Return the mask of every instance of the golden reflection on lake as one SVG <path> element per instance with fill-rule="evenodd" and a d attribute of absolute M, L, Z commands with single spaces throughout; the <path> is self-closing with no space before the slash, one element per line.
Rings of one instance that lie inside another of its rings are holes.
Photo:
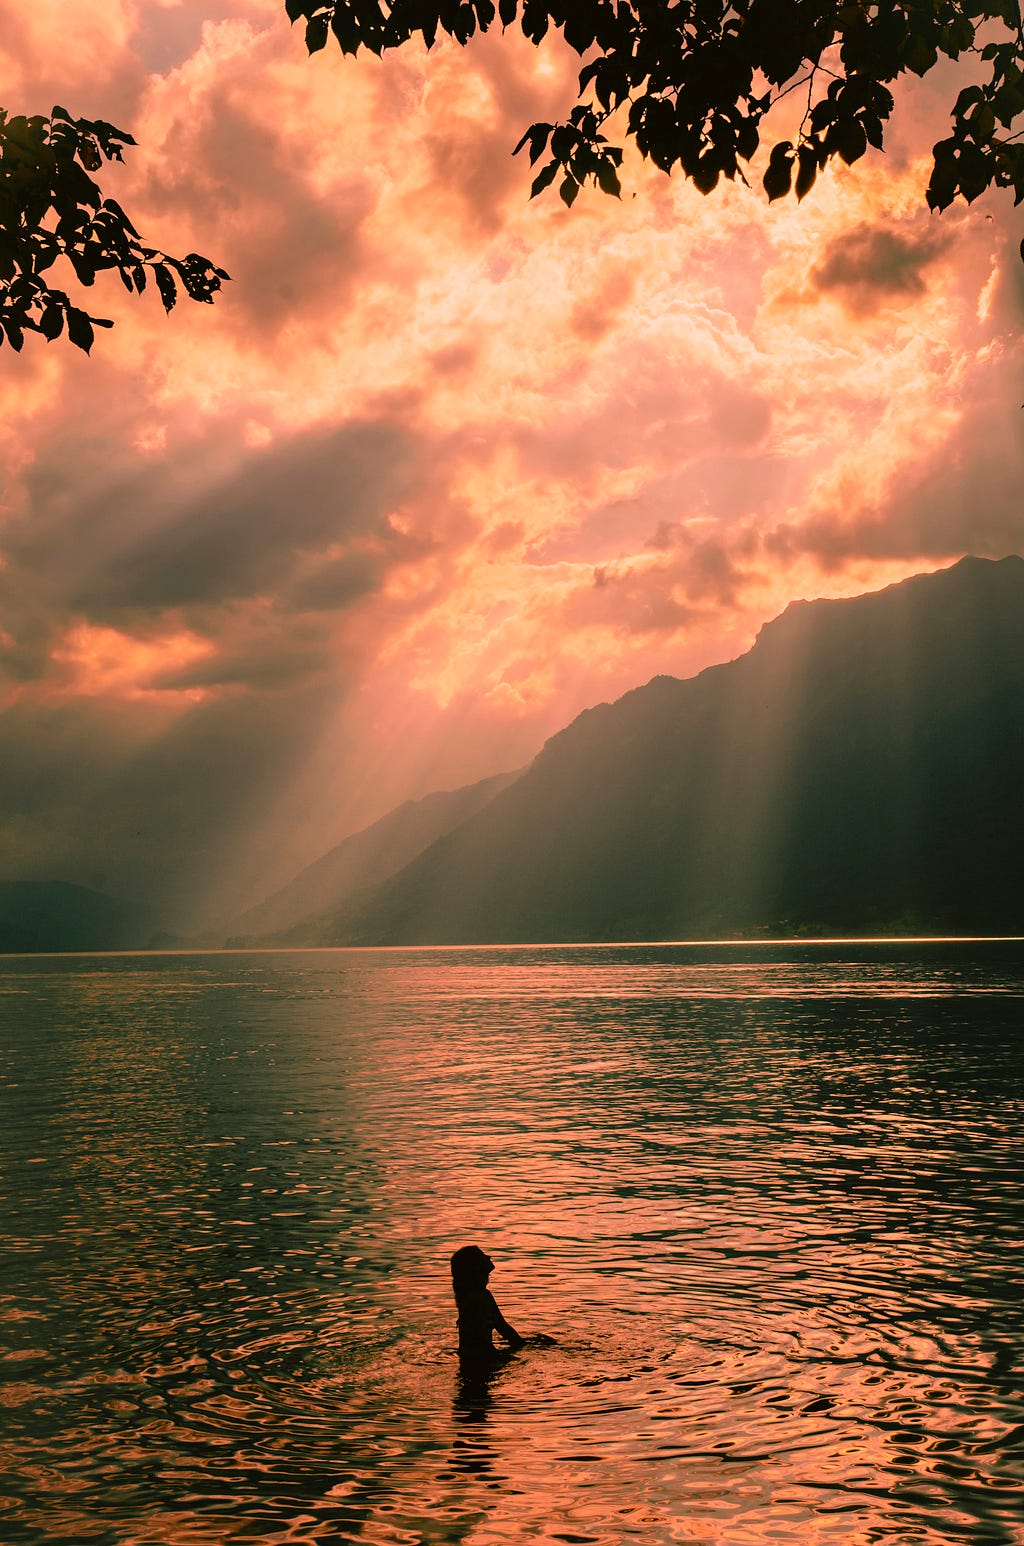
<path fill-rule="evenodd" d="M 24 958 L 0 961 L 0 1072 L 5 1222 L 0 1260 L 0 1541 L 209 1546 L 222 1542 L 510 1545 L 524 1540 L 734 1546 L 772 1542 L 1019 1545 L 1024 1538 L 1024 1398 L 1022 1394 L 1024 963 L 1020 944 L 652 947 Z M 497 1264 L 491 1287 L 518 1329 L 554 1335 L 554 1347 L 529 1346 L 485 1377 L 459 1376 L 447 1256 L 468 1240 L 485 1244 Z"/>

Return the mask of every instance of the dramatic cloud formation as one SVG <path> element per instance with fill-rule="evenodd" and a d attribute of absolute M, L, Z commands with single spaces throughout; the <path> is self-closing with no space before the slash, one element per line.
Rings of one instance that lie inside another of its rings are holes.
<path fill-rule="evenodd" d="M 574 58 L 509 35 L 378 60 L 307 55 L 275 0 L 41 0 L 0 6 L 8 97 L 14 108 L 66 107 L 123 122 L 140 140 L 115 188 L 146 234 L 175 250 L 207 251 L 234 276 L 217 306 L 175 311 L 97 285 L 96 309 L 117 319 L 88 361 L 57 345 L 4 356 L 0 450 L 6 477 L 0 520 L 0 873 L 81 881 L 156 901 L 179 929 L 244 903 L 398 800 L 520 764 L 578 711 L 663 671 L 685 675 L 747 647 L 761 623 L 798 595 L 853 593 L 974 552 L 995 556 L 1023 548 L 1019 219 L 996 199 L 932 220 L 922 208 L 927 149 L 943 125 L 927 82 L 911 89 L 891 153 L 822 179 L 804 204 L 765 205 L 759 193 L 731 187 L 710 198 L 628 162 L 622 202 L 588 194 L 569 213 L 553 198 L 528 201 L 529 168 L 508 154 L 525 125 L 571 102 Z"/>

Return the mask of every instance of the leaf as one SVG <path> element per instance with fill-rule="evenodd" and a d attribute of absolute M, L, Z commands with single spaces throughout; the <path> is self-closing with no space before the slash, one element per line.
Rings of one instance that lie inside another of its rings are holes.
<path fill-rule="evenodd" d="M 992 165 L 988 157 L 976 147 L 971 145 L 964 145 L 961 150 L 958 166 L 959 191 L 969 204 L 989 187 L 994 174 Z"/>
<path fill-rule="evenodd" d="M 68 335 L 71 342 L 88 354 L 94 341 L 94 333 L 91 321 L 86 313 L 75 307 L 70 307 L 67 312 L 67 325 Z"/>
<path fill-rule="evenodd" d="M 460 4 L 454 14 L 449 29 L 452 35 L 460 45 L 464 46 L 474 34 L 476 27 L 476 17 L 470 4 Z"/>
<path fill-rule="evenodd" d="M 170 270 L 164 265 L 155 265 L 153 271 L 156 282 L 165 311 L 170 312 L 176 304 L 177 294 L 174 278 Z"/>
<path fill-rule="evenodd" d="M 799 202 L 809 193 L 816 180 L 818 168 L 815 152 L 810 146 L 800 145 L 798 153 L 798 170 L 795 187 L 796 196 Z"/>
<path fill-rule="evenodd" d="M 562 30 L 565 41 L 578 54 L 584 54 L 594 43 L 594 30 L 588 6 L 566 7 L 566 17 Z"/>
<path fill-rule="evenodd" d="M 571 207 L 577 197 L 581 187 L 571 175 L 567 174 L 559 188 L 559 195 L 567 207 Z"/>
<path fill-rule="evenodd" d="M 117 220 L 128 235 L 138 237 L 138 231 L 127 216 L 119 203 L 112 199 L 106 198 L 100 207 L 102 211 L 111 213 Z"/>
<path fill-rule="evenodd" d="M 62 309 L 58 306 L 52 305 L 45 308 L 39 320 L 39 330 L 48 341 L 55 339 L 62 333 L 64 325 L 64 315 Z"/>
<path fill-rule="evenodd" d="M 984 102 L 984 91 L 979 85 L 972 85 L 961 90 L 956 99 L 954 106 L 954 113 L 958 116 L 964 115 L 971 106 Z"/>
<path fill-rule="evenodd" d="M 3 231 L 0 237 L 0 282 L 12 280 L 17 270 L 17 250 L 13 243 L 9 232 Z"/>
<path fill-rule="evenodd" d="M 607 160 L 601 160 L 596 167 L 596 176 L 598 184 L 604 193 L 619 198 L 621 197 L 621 185 L 614 166 Z"/>
<path fill-rule="evenodd" d="M 835 125 L 829 136 L 829 143 L 834 142 L 839 155 L 846 165 L 851 165 L 866 153 L 867 145 L 867 136 L 862 124 L 855 119 L 847 119 Z"/>
<path fill-rule="evenodd" d="M 952 201 L 956 190 L 948 187 L 942 182 L 937 180 L 933 174 L 925 193 L 926 202 L 933 213 L 946 209 Z"/>
<path fill-rule="evenodd" d="M 875 114 L 865 113 L 863 120 L 863 125 L 868 142 L 875 148 L 880 150 L 884 149 L 883 128 L 881 120 Z"/>
<path fill-rule="evenodd" d="M 706 196 L 717 186 L 721 170 L 712 155 L 702 156 L 691 173 L 691 179 L 699 191 Z"/>
<path fill-rule="evenodd" d="M 549 18 L 542 0 L 524 0 L 521 25 L 524 34 L 532 43 L 539 44 L 547 33 L 549 22 Z"/>
<path fill-rule="evenodd" d="M 783 142 L 773 148 L 763 179 L 763 185 L 771 203 L 787 195 L 792 185 L 793 159 L 793 146 L 788 142 Z"/>
<path fill-rule="evenodd" d="M 535 164 L 543 153 L 553 126 L 545 123 L 538 123 L 531 126 L 522 137 L 513 150 L 513 155 L 518 154 L 523 147 L 529 144 L 529 159 L 531 164 Z"/>
<path fill-rule="evenodd" d="M 736 128 L 736 146 L 737 154 L 745 160 L 750 161 L 756 153 L 759 146 L 760 139 L 758 127 L 754 120 L 749 117 L 744 117 Z"/>
<path fill-rule="evenodd" d="M 1016 118 L 1024 108 L 1024 94 L 1019 87 L 1014 85 L 1004 84 L 996 93 L 992 104 L 995 115 L 1004 127 L 1010 127 Z"/>
<path fill-rule="evenodd" d="M 544 167 L 532 183 L 530 197 L 535 197 L 552 183 L 559 169 L 559 164 L 556 160 L 552 160 Z"/>
<path fill-rule="evenodd" d="M 955 142 L 951 140 L 937 142 L 933 149 L 933 167 L 926 193 L 926 201 L 932 211 L 944 209 L 953 201 L 957 187 L 957 168 L 954 154 Z"/>
<path fill-rule="evenodd" d="M 94 283 L 97 270 L 91 254 L 87 252 L 78 252 L 71 250 L 67 255 L 73 266 L 77 277 L 83 285 L 90 286 Z"/>
<path fill-rule="evenodd" d="M 942 30 L 941 35 L 943 47 L 951 57 L 956 58 L 962 52 L 973 45 L 975 37 L 975 29 L 969 18 L 963 15 L 957 15 Z"/>
<path fill-rule="evenodd" d="M 321 15 L 310 18 L 307 22 L 305 36 L 307 51 L 311 54 L 322 50 L 326 45 L 329 33 L 328 17 Z"/>
<path fill-rule="evenodd" d="M 921 78 L 928 73 L 937 63 L 937 53 L 935 47 L 919 32 L 913 32 L 903 56 L 906 67 Z"/>
<path fill-rule="evenodd" d="M 575 131 L 567 125 L 562 124 L 555 127 L 551 137 L 551 150 L 553 154 L 559 161 L 564 162 L 572 153 L 576 145 L 578 137 Z"/>

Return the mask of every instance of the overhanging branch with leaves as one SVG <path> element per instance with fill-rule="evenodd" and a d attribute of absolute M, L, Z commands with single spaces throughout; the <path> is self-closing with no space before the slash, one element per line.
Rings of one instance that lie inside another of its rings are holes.
<path fill-rule="evenodd" d="M 323 49 L 332 38 L 349 55 L 364 49 L 378 56 L 417 37 L 430 49 L 441 33 L 464 45 L 477 33 L 516 26 L 536 45 L 555 32 L 585 61 L 579 75 L 579 100 L 561 123 L 530 126 L 516 148 L 541 165 L 533 183 L 533 195 L 557 181 L 560 196 L 570 206 L 588 181 L 616 196 L 625 139 L 667 174 L 679 170 L 705 195 L 723 179 L 745 178 L 744 169 L 761 148 L 763 119 L 783 95 L 807 85 L 807 107 L 797 138 L 773 144 L 762 181 L 769 198 L 807 195 L 823 167 L 834 157 L 854 163 L 872 146 L 881 151 L 895 99 L 891 88 L 903 74 L 926 76 L 942 58 L 962 62 L 974 77 L 951 102 L 952 133 L 935 145 L 927 201 L 937 211 L 960 197 L 970 202 L 989 187 L 1010 188 L 1017 203 L 1024 197 L 1024 147 L 1017 141 L 1024 118 L 1024 31 L 1018 0 L 878 0 L 523 0 L 357 0 L 286 0 L 290 20 L 303 23 L 309 51 Z M 615 124 L 619 144 L 606 132 Z"/>
<path fill-rule="evenodd" d="M 0 340 L 20 351 L 27 331 L 51 340 L 65 332 L 72 343 L 88 352 L 94 340 L 94 329 L 113 325 L 72 300 L 64 289 L 53 283 L 55 265 L 63 258 L 81 285 L 91 288 L 99 272 L 114 270 L 130 293 L 142 293 L 152 277 L 166 312 L 174 308 L 179 290 L 194 301 L 209 302 L 229 275 L 195 252 L 179 259 L 143 244 L 134 225 L 117 202 L 105 196 L 93 177 L 107 161 L 122 161 L 124 148 L 136 143 L 130 135 L 106 122 L 72 118 L 62 107 L 54 107 L 50 116 L 9 116 L 0 109 Z"/>

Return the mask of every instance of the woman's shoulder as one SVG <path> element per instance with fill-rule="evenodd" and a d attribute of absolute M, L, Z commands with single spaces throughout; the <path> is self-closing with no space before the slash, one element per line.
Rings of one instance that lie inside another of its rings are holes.
<path fill-rule="evenodd" d="M 460 1290 L 456 1295 L 456 1301 L 459 1308 L 467 1307 L 471 1308 L 489 1306 L 494 1304 L 493 1296 L 488 1289 L 476 1286 Z"/>

